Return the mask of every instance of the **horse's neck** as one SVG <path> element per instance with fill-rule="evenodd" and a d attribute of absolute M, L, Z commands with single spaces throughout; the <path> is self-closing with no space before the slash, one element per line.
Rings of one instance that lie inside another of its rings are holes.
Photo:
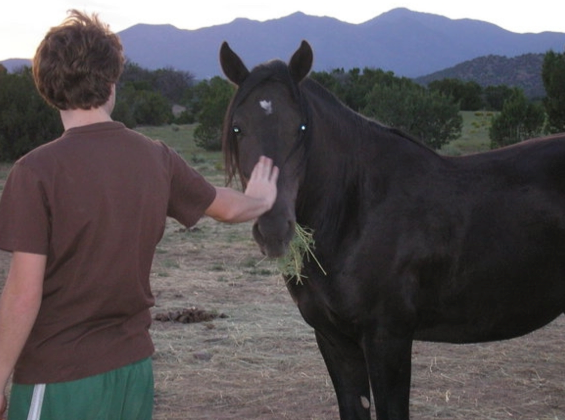
<path fill-rule="evenodd" d="M 359 220 L 367 207 L 373 205 L 383 198 L 382 187 L 390 176 L 403 177 L 403 170 L 408 175 L 416 170 L 424 173 L 437 163 L 438 155 L 419 143 L 374 122 L 366 119 L 346 108 L 340 111 L 334 107 L 331 114 L 325 111 L 319 101 L 313 105 L 311 127 L 313 131 L 307 159 L 305 180 L 300 189 L 297 201 L 297 222 L 306 224 L 313 229 L 320 229 L 324 231 L 324 238 L 332 238 L 338 242 L 345 233 L 352 220 Z"/>
<path fill-rule="evenodd" d="M 320 132 L 315 129 L 314 135 L 306 164 L 305 179 L 299 191 L 296 208 L 297 221 L 321 233 L 324 238 L 323 248 L 327 247 L 330 253 L 339 242 L 347 225 L 347 220 L 356 220 L 360 210 L 361 190 L 367 166 L 362 156 L 360 156 L 356 146 L 352 144 L 347 145 L 347 138 L 338 138 L 346 133 L 339 134 L 334 130 Z"/>

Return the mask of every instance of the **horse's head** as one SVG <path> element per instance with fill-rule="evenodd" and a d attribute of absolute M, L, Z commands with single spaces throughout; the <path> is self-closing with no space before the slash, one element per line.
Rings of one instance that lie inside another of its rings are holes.
<path fill-rule="evenodd" d="M 263 155 L 271 158 L 280 170 L 277 199 L 272 209 L 258 219 L 253 228 L 253 234 L 263 253 L 270 257 L 278 257 L 285 253 L 294 234 L 295 226 L 295 204 L 299 187 L 304 174 L 305 152 L 308 124 L 305 105 L 300 93 L 299 84 L 307 75 L 311 69 L 313 57 L 312 51 L 307 42 L 303 41 L 299 49 L 295 52 L 287 65 L 279 60 L 268 62 L 249 71 L 237 54 L 224 42 L 220 51 L 220 61 L 224 73 L 238 88 L 229 107 L 224 124 L 223 143 L 228 179 L 230 180 L 239 175 L 244 186 L 258 158 Z"/>

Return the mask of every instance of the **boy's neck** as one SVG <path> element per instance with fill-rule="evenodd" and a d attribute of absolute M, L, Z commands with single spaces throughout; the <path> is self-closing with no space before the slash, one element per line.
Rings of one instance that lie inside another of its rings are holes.
<path fill-rule="evenodd" d="M 65 130 L 72 128 L 88 125 L 96 123 L 112 121 L 111 117 L 103 107 L 86 110 L 81 109 L 67 110 L 60 110 L 61 119 Z"/>
<path fill-rule="evenodd" d="M 106 102 L 97 108 L 85 109 L 78 109 L 60 110 L 61 119 L 65 130 L 72 128 L 103 122 L 107 122 L 112 121 L 111 115 L 114 108 L 116 97 L 116 85 L 112 83 L 110 96 Z"/>

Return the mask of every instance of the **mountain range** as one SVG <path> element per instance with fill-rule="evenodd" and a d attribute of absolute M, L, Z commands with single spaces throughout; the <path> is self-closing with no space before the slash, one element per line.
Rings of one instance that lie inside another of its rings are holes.
<path fill-rule="evenodd" d="M 282 18 L 261 22 L 239 18 L 228 24 L 193 30 L 181 30 L 169 25 L 136 25 L 120 32 L 127 56 L 142 66 L 151 69 L 167 66 L 192 72 L 198 79 L 221 75 L 218 59 L 218 51 L 223 40 L 227 41 L 249 67 L 273 58 L 281 58 L 286 61 L 298 47 L 302 39 L 306 39 L 313 47 L 315 59 L 313 69 L 317 71 L 330 71 L 337 68 L 345 69 L 371 67 L 394 72 L 397 76 L 415 77 L 427 75 L 475 58 L 487 55 L 516 56 L 528 53 L 544 53 L 551 49 L 561 52 L 565 44 L 565 33 L 544 32 L 537 34 L 520 34 L 511 32 L 493 24 L 469 19 L 452 20 L 438 15 L 416 12 L 399 7 L 361 24 L 345 23 L 334 18 L 309 16 L 299 12 Z"/>
<path fill-rule="evenodd" d="M 549 32 L 520 34 L 508 31 L 496 25 L 478 20 L 462 19 L 453 20 L 439 15 L 416 12 L 399 7 L 360 24 L 346 23 L 334 18 L 311 16 L 298 12 L 282 18 L 262 22 L 239 18 L 230 23 L 193 30 L 183 30 L 170 25 L 139 24 L 119 32 L 128 59 L 147 69 L 168 67 L 191 72 L 197 80 L 222 75 L 218 60 L 219 47 L 223 41 L 227 41 L 249 67 L 274 58 L 280 58 L 287 61 L 304 38 L 314 47 L 314 71 L 330 71 L 337 68 L 348 70 L 352 68 L 379 68 L 399 76 L 414 78 L 422 77 L 479 57 L 492 55 L 511 57 L 534 53 L 540 54 L 552 50 L 562 52 L 565 45 L 565 33 Z M 3 63 L 8 68 L 14 65 L 14 61 L 9 60 Z"/>
<path fill-rule="evenodd" d="M 542 70 L 545 54 L 538 54 L 530 53 L 510 58 L 504 56 L 494 55 L 482 56 L 434 73 L 413 79 L 418 83 L 426 85 L 435 80 L 450 79 L 457 79 L 465 82 L 472 81 L 483 87 L 503 85 L 521 88 L 529 99 L 543 98 L 546 94 L 542 76 Z"/>

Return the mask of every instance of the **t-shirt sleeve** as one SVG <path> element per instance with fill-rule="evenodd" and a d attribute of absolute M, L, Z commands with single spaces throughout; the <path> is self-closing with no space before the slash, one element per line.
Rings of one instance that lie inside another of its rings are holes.
<path fill-rule="evenodd" d="M 11 252 L 26 252 L 47 255 L 49 244 L 50 227 L 49 218 L 49 211 L 45 193 L 38 177 L 24 164 L 17 162 L 10 172 L 0 199 L 0 249 Z"/>
<path fill-rule="evenodd" d="M 203 215 L 206 209 L 210 206 L 216 195 L 216 190 L 214 186 L 207 181 L 204 177 L 191 167 L 174 151 L 170 149 L 172 173 L 169 201 L 167 215 L 174 218 L 187 227 L 194 226 Z"/>

